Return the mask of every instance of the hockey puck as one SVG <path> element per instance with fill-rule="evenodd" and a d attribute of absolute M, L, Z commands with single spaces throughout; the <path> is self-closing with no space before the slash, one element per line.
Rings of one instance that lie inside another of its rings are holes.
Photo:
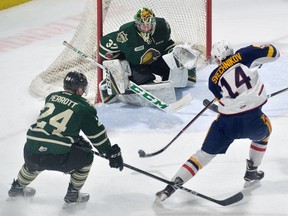
<path fill-rule="evenodd" d="M 145 156 L 145 152 L 142 150 L 140 150 L 138 151 L 139 157 L 144 157 Z"/>

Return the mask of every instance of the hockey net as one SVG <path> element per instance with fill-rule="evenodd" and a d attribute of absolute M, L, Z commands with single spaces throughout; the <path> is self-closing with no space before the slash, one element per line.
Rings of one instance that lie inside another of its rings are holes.
<path fill-rule="evenodd" d="M 211 46 L 211 0 L 118 0 L 86 0 L 86 5 L 73 37 L 69 42 L 71 44 L 84 53 L 94 58 L 100 63 L 97 51 L 98 43 L 100 36 L 117 30 L 122 24 L 132 21 L 135 14 L 140 7 L 148 7 L 152 9 L 156 16 L 165 18 L 169 22 L 172 31 L 171 36 L 174 41 L 178 43 L 187 43 L 195 44 L 201 51 L 201 55 L 202 59 L 208 59 Z M 66 74 L 70 71 L 79 71 L 85 74 L 88 80 L 89 91 L 87 98 L 90 102 L 95 103 L 99 101 L 98 90 L 98 86 L 102 76 L 101 71 L 97 69 L 96 65 L 82 58 L 76 53 L 68 48 L 63 48 L 63 50 L 50 66 L 44 71 L 37 75 L 31 83 L 29 91 L 33 95 L 44 98 L 50 93 L 55 91 L 62 90 L 63 80 Z M 97 10 L 97 8 L 102 8 L 102 10 Z M 103 17 L 102 21 L 99 17 Z"/>

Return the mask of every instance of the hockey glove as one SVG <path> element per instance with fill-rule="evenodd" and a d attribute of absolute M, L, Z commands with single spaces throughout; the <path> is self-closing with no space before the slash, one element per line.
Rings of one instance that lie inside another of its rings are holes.
<path fill-rule="evenodd" d="M 120 170 L 121 171 L 123 170 L 124 162 L 123 164 L 123 159 L 121 154 L 121 150 L 119 146 L 116 144 L 112 146 L 110 150 L 107 151 L 106 155 L 109 160 L 109 164 L 111 168 L 116 168 Z"/>
<path fill-rule="evenodd" d="M 92 147 L 90 143 L 86 140 L 83 138 L 85 137 L 79 136 L 79 139 L 77 145 L 81 146 L 82 147 L 89 148 L 87 149 L 92 149 Z"/>

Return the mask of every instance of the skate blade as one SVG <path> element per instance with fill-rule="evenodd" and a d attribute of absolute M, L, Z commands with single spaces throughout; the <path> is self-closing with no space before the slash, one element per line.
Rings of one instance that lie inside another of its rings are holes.
<path fill-rule="evenodd" d="M 154 202 L 155 204 L 160 203 L 167 199 L 169 197 L 165 194 L 160 194 L 162 195 L 156 195 L 155 201 Z"/>
<path fill-rule="evenodd" d="M 62 207 L 62 209 L 67 209 L 80 208 L 78 207 L 83 206 L 88 202 L 86 201 L 87 202 L 82 202 L 68 203 L 65 202 Z"/>
<path fill-rule="evenodd" d="M 34 197 L 35 196 L 25 196 L 19 195 L 17 196 L 12 197 L 8 196 L 6 199 L 6 201 L 10 201 L 23 200 L 32 201 Z"/>
<path fill-rule="evenodd" d="M 69 203 L 67 203 L 65 202 L 62 207 L 63 209 L 72 208 L 77 207 L 75 206 L 83 205 L 87 203 L 90 197 L 89 195 L 87 196 L 80 196 L 80 197 L 77 202 Z"/>
<path fill-rule="evenodd" d="M 65 202 L 62 207 L 62 209 L 70 209 L 75 207 L 79 205 L 79 203 L 78 202 L 74 203 L 67 203 Z"/>
<path fill-rule="evenodd" d="M 245 181 L 244 186 L 243 184 L 243 188 L 246 188 L 251 187 L 259 183 L 261 181 L 259 180 L 253 180 L 255 181 L 252 181 L 248 182 L 250 181 Z"/>

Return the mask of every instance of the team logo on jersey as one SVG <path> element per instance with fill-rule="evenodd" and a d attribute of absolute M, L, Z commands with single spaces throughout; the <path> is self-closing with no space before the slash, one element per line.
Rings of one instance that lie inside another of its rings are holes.
<path fill-rule="evenodd" d="M 116 37 L 117 42 L 124 43 L 128 40 L 127 35 L 128 34 L 126 34 L 122 31 L 117 34 L 117 39 Z"/>
<path fill-rule="evenodd" d="M 39 150 L 38 148 L 39 152 L 43 152 L 47 151 L 48 148 L 46 147 L 40 146 Z"/>
<path fill-rule="evenodd" d="M 161 55 L 161 54 L 158 50 L 154 49 L 150 49 L 146 51 L 141 57 L 140 64 L 149 64 L 157 60 Z"/>

